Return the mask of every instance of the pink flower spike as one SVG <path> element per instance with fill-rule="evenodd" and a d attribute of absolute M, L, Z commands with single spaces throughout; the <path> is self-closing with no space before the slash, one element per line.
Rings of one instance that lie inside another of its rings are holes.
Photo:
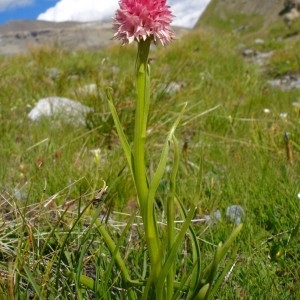
<path fill-rule="evenodd" d="M 170 10 L 170 6 L 166 5 L 166 0 L 119 0 L 120 9 L 117 9 L 114 19 L 114 29 L 117 30 L 113 38 L 122 40 L 123 44 L 128 44 L 136 40 L 137 42 L 151 38 L 155 44 L 159 40 L 163 46 L 167 45 L 174 37 L 175 35 L 170 26 L 173 16 Z"/>

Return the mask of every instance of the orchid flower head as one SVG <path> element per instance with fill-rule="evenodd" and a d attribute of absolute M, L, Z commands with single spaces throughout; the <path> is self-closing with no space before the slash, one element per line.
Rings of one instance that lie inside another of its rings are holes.
<path fill-rule="evenodd" d="M 163 46 L 167 45 L 174 37 L 174 33 L 170 27 L 170 24 L 173 18 L 170 10 L 170 6 L 166 5 L 166 0 L 119 0 L 119 6 L 113 19 L 114 21 L 114 29 L 117 30 L 113 38 L 122 40 L 123 44 L 128 44 L 136 40 L 138 43 L 141 39 L 145 41 L 148 38 L 152 38 L 155 44 L 159 40 Z"/>

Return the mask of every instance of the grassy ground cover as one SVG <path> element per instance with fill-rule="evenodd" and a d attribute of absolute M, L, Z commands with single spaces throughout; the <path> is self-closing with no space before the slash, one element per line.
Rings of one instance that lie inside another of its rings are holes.
<path fill-rule="evenodd" d="M 131 299 L 131 287 L 123 282 L 110 254 L 88 214 L 89 204 L 93 202 L 101 217 L 117 240 L 121 251 L 130 267 L 132 278 L 143 279 L 148 271 L 145 243 L 140 237 L 139 217 L 133 220 L 125 227 L 133 211 L 137 210 L 134 190 L 105 96 L 105 88 L 111 87 L 120 119 L 128 136 L 132 136 L 135 90 L 133 84 L 134 64 L 136 51 L 134 47 L 119 48 L 115 46 L 103 51 L 70 53 L 57 48 L 32 49 L 28 55 L 0 59 L 0 225 L 0 299 L 58 299 L 93 299 Z M 196 199 L 198 206 L 196 219 L 220 210 L 223 216 L 222 220 L 213 226 L 199 222 L 193 226 L 201 243 L 203 267 L 207 266 L 218 243 L 226 239 L 234 225 L 226 221 L 225 210 L 229 205 L 238 204 L 245 209 L 244 228 L 237 241 L 239 246 L 233 267 L 217 292 L 217 299 L 299 299 L 299 213 L 299 151 L 300 147 L 299 128 L 300 95 L 298 90 L 283 91 L 267 84 L 268 77 L 286 74 L 299 74 L 299 41 L 278 41 L 271 34 L 262 45 L 255 45 L 250 37 L 199 29 L 176 41 L 168 49 L 152 49 L 152 93 L 147 148 L 153 160 L 149 161 L 149 170 L 156 164 L 168 130 L 181 110 L 183 103 L 187 102 L 187 109 L 176 133 L 182 151 L 176 194 L 187 205 Z M 89 115 L 85 126 L 74 126 L 61 119 L 45 119 L 35 123 L 28 119 L 27 114 L 38 99 L 52 95 L 72 98 L 92 107 L 95 111 Z M 276 51 L 265 69 L 245 60 L 240 53 L 241 43 L 259 50 Z M 183 273 L 189 263 L 189 244 L 187 240 L 178 256 L 178 267 Z M 89 291 L 80 282 L 81 274 L 92 276 L 97 284 Z M 163 203 L 168 187 L 167 173 L 156 198 Z M 98 84 L 96 93 L 83 93 L 79 88 L 90 83 Z M 58 75 L 50 76 L 53 68 L 60 70 Z M 176 91 L 167 88 L 175 85 L 181 87 Z M 163 212 L 160 221 L 164 222 Z M 201 178 L 199 191 L 199 173 Z"/>

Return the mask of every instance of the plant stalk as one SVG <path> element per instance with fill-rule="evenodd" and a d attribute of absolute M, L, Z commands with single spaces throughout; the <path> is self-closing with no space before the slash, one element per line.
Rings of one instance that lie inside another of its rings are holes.
<path fill-rule="evenodd" d="M 135 124 L 132 167 L 134 175 L 134 179 L 144 225 L 145 233 L 151 265 L 151 270 L 153 277 L 154 284 L 159 275 L 161 268 L 161 261 L 159 253 L 159 243 L 154 213 L 154 197 L 149 196 L 149 190 L 146 171 L 145 156 L 145 149 L 146 133 L 149 109 L 150 97 L 150 67 L 148 63 L 148 57 L 151 43 L 151 39 L 147 38 L 145 41 L 141 40 L 138 44 L 138 48 L 136 68 L 136 76 L 137 98 L 135 117 Z"/>

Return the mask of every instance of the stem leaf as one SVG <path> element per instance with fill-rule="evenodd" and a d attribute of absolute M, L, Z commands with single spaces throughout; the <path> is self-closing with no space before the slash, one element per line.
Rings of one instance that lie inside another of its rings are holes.
<path fill-rule="evenodd" d="M 108 102 L 114 121 L 117 131 L 119 137 L 122 145 L 122 147 L 125 153 L 126 158 L 132 174 L 133 174 L 132 166 L 132 162 L 131 151 L 130 146 L 124 132 L 121 124 L 115 107 L 113 103 L 112 97 L 109 89 L 106 90 L 106 94 L 108 101 Z"/>

